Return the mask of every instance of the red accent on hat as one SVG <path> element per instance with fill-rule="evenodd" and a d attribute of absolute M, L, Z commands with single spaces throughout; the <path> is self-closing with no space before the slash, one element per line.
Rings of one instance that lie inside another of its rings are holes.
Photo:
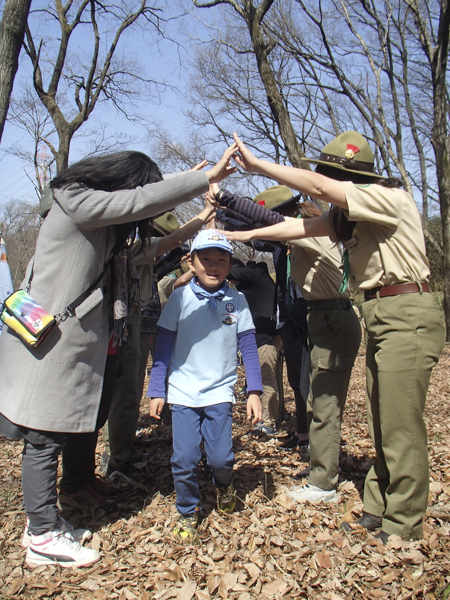
<path fill-rule="evenodd" d="M 355 154 L 360 151 L 360 148 L 352 144 L 347 144 L 347 150 L 352 150 Z"/>
<path fill-rule="evenodd" d="M 262 200 L 257 203 L 257 204 L 263 206 L 265 206 L 265 200 Z"/>

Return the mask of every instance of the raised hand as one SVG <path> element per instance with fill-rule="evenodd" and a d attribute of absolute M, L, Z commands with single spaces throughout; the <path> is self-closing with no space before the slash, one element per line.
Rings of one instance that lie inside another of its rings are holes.
<path fill-rule="evenodd" d="M 213 167 L 209 170 L 205 172 L 211 184 L 212 183 L 218 183 L 230 175 L 237 171 L 237 167 L 231 167 L 230 162 L 231 158 L 237 149 L 237 144 L 233 143 L 226 151 L 218 163 Z"/>
<path fill-rule="evenodd" d="M 221 203 L 216 200 L 216 194 L 221 191 L 220 190 L 219 185 L 215 183 L 210 185 L 209 190 L 205 195 L 205 198 L 206 206 L 210 205 L 214 207 L 215 209 L 220 208 L 220 204 Z"/>
<path fill-rule="evenodd" d="M 194 171 L 201 170 L 210 163 L 205 159 L 193 167 L 190 171 Z"/>
<path fill-rule="evenodd" d="M 233 155 L 234 160 L 238 163 L 241 168 L 250 173 L 257 172 L 257 168 L 259 160 L 256 157 L 245 145 L 240 139 L 235 131 L 233 136 L 238 149 L 238 152 Z"/>

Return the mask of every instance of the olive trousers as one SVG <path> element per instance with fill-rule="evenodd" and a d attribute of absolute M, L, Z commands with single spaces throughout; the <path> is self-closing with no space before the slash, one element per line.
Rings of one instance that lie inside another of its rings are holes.
<path fill-rule="evenodd" d="M 407 539 L 416 539 L 422 536 L 422 520 L 428 504 L 429 478 L 427 435 L 423 415 L 431 372 L 441 354 L 445 338 L 445 331 L 442 317 L 430 293 L 413 293 L 369 300 L 364 303 L 363 312 L 368 334 L 368 342 L 366 359 L 367 381 L 367 403 L 369 431 L 377 453 L 376 462 L 367 475 L 364 492 L 364 511 L 382 518 L 382 530 L 390 535 L 395 534 Z"/>
<path fill-rule="evenodd" d="M 311 385 L 307 403 L 307 413 L 309 425 L 310 459 L 310 468 L 309 483 L 324 490 L 336 489 L 338 484 L 339 457 L 341 436 L 341 424 L 351 372 L 361 341 L 361 328 L 358 318 L 349 301 L 343 299 L 309 302 L 308 324 L 311 364 Z"/>
<path fill-rule="evenodd" d="M 133 311 L 128 318 L 128 336 L 120 349 L 120 358 L 121 372 L 116 380 L 109 410 L 107 428 L 103 428 L 103 437 L 105 441 L 105 452 L 110 454 L 109 464 L 110 470 L 117 470 L 124 473 L 128 473 L 133 464 L 134 444 L 138 419 L 141 396 L 138 390 L 138 377 L 140 361 L 140 314 Z"/>

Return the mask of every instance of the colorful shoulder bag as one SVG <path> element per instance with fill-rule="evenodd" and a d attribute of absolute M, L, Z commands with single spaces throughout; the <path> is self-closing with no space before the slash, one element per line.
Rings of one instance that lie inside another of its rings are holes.
<path fill-rule="evenodd" d="M 5 299 L 3 310 L 0 316 L 1 320 L 17 334 L 26 346 L 34 348 L 40 344 L 53 327 L 57 324 L 57 320 L 37 303 L 33 299 L 25 290 L 18 290 Z"/>
<path fill-rule="evenodd" d="M 111 261 L 111 258 L 106 264 L 102 272 L 86 291 L 82 294 L 73 302 L 65 308 L 64 312 L 58 315 L 53 316 L 43 309 L 29 294 L 34 268 L 33 266 L 26 290 L 20 289 L 13 293 L 5 299 L 0 318 L 8 327 L 12 329 L 25 345 L 30 348 L 35 348 L 40 345 L 51 330 L 69 317 L 75 315 L 75 310 L 94 290 L 103 277 Z"/>

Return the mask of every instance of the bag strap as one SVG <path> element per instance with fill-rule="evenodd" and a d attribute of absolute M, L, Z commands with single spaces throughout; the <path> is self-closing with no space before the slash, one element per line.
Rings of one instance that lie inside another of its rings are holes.
<path fill-rule="evenodd" d="M 72 303 L 68 305 L 62 313 L 54 315 L 56 320 L 58 324 L 66 320 L 69 316 L 74 316 L 76 308 L 86 299 L 90 296 L 104 276 L 110 264 L 114 257 L 114 255 L 109 258 L 101 273 L 89 287 L 88 289 L 75 299 Z"/>
<path fill-rule="evenodd" d="M 83 301 L 89 297 L 105 274 L 115 255 L 119 249 L 116 244 L 111 251 L 110 257 L 105 264 L 101 273 L 89 287 L 89 288 L 78 297 L 70 304 L 67 306 L 63 312 L 54 316 L 58 324 L 65 320 L 69 317 L 74 315 L 75 310 Z M 34 275 L 34 256 L 33 258 L 33 263 L 29 279 L 26 287 L 26 291 L 29 295 L 31 287 L 31 283 Z"/>

